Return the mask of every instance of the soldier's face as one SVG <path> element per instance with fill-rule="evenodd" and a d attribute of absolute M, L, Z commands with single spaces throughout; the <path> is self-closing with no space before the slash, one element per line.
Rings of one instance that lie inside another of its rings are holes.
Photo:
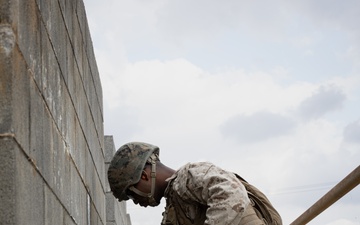
<path fill-rule="evenodd" d="M 151 199 L 147 196 L 149 196 L 151 192 L 151 180 L 146 172 L 144 171 L 139 182 L 132 187 L 145 194 L 144 195 L 144 196 L 138 194 L 128 189 L 126 192 L 129 198 L 133 200 L 134 204 L 138 204 L 143 207 L 152 206 L 152 207 L 156 206 L 160 204 L 160 200 L 158 199 L 157 198 L 155 202 L 149 200 Z"/>

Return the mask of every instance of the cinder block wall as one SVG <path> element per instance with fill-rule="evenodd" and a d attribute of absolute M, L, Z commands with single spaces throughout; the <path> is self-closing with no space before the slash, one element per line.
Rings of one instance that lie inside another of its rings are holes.
<path fill-rule="evenodd" d="M 95 59 L 84 6 L 82 0 L 0 0 L 0 224 L 53 224 L 106 224 L 106 180 L 102 96 L 102 90 Z"/>

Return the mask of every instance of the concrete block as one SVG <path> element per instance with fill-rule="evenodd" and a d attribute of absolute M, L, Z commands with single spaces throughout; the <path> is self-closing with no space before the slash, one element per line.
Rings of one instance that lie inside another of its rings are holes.
<path fill-rule="evenodd" d="M 49 32 L 50 40 L 54 49 L 55 54 L 58 62 L 59 63 L 62 74 L 66 73 L 67 64 L 67 56 L 66 52 L 67 48 L 66 47 L 66 43 L 71 41 L 70 40 L 65 26 L 65 22 L 62 15 L 59 4 L 56 4 L 53 0 L 54 4 L 51 4 L 51 18 L 53 21 L 51 29 L 49 29 Z"/>
<path fill-rule="evenodd" d="M 116 201 L 115 204 L 115 221 L 116 219 L 117 223 L 124 224 L 128 225 L 130 220 L 130 216 L 127 214 L 126 209 L 126 202 L 120 202 Z"/>
<path fill-rule="evenodd" d="M 16 198 L 14 197 L 16 193 L 16 185 L 17 187 L 16 180 L 16 154 L 15 156 L 16 151 L 19 151 L 15 139 L 11 136 L 6 136 L 4 135 L 0 137 L 0 185 L 1 189 L 0 194 L 0 224 L 15 224 L 16 220 L 16 209 L 15 211 L 16 203 Z"/>
<path fill-rule="evenodd" d="M 28 155 L 34 160 L 34 162 L 39 169 L 41 173 L 45 180 L 52 184 L 53 174 L 53 165 L 54 157 L 53 153 L 54 149 L 53 143 L 54 135 L 57 135 L 56 129 L 54 128 L 55 124 L 54 124 L 50 113 L 47 109 L 44 101 L 35 84 L 32 81 L 30 91 L 30 108 L 29 106 L 30 111 L 29 116 L 30 114 L 30 128 L 28 132 L 30 138 Z"/>
<path fill-rule="evenodd" d="M 95 119 L 98 121 L 101 121 L 101 125 L 99 125 L 98 130 L 99 128 L 98 134 L 99 132 L 99 137 L 100 145 L 101 146 L 104 146 L 104 141 L 103 137 L 102 139 L 100 135 L 104 135 L 104 124 L 103 117 L 101 113 L 101 112 L 96 115 L 99 116 Z M 103 154 L 105 158 L 105 151 L 104 147 L 103 148 Z"/>
<path fill-rule="evenodd" d="M 104 175 L 105 169 L 104 161 L 104 157 L 103 153 L 101 149 L 103 149 L 103 146 L 100 146 L 99 138 L 94 126 L 90 127 L 89 128 L 89 134 L 88 132 L 89 137 L 93 137 L 95 138 L 87 139 L 88 141 L 90 151 L 93 158 L 94 164 L 96 168 L 97 172 L 100 176 L 101 183 L 104 185 L 105 179 Z"/>
<path fill-rule="evenodd" d="M 69 153 L 68 147 L 66 145 L 65 150 L 65 160 L 63 166 L 63 174 L 64 184 L 60 193 L 61 193 L 61 200 L 66 210 L 70 210 L 71 208 L 71 203 L 72 201 L 70 193 L 72 192 L 72 182 L 71 178 L 72 174 L 73 162 Z"/>
<path fill-rule="evenodd" d="M 67 68 L 66 69 L 63 73 L 63 75 L 66 85 L 68 91 L 70 96 L 74 97 L 76 96 L 72 96 L 75 92 L 75 83 L 74 79 L 75 73 L 74 75 L 75 65 L 75 59 L 73 49 L 71 42 L 66 42 L 66 48 L 67 48 L 66 52 L 67 56 L 66 57 L 67 61 L 66 64 Z"/>
<path fill-rule="evenodd" d="M 105 136 L 105 142 L 107 146 L 105 147 L 106 151 L 106 156 L 105 173 L 105 191 L 106 193 L 111 192 L 111 191 L 107 177 L 107 172 L 110 165 L 110 163 L 114 154 L 115 150 L 114 144 L 112 136 Z"/>
<path fill-rule="evenodd" d="M 18 4 L 18 8 L 17 32 L 17 43 L 29 69 L 36 80 L 38 80 L 41 73 L 41 43 L 42 35 L 45 35 L 40 31 L 43 31 L 40 26 L 41 26 L 41 20 L 39 14 L 38 8 L 35 0 L 19 0 Z"/>
<path fill-rule="evenodd" d="M 72 33 L 73 27 L 72 27 L 74 15 L 76 15 L 75 6 L 76 8 L 76 0 L 68 1 L 70 0 L 61 0 L 63 6 L 61 7 L 63 16 L 65 21 L 66 29 L 67 27 L 67 32 L 69 33 L 69 37 L 72 37 Z"/>
<path fill-rule="evenodd" d="M 54 51 L 53 50 L 52 45 L 50 41 L 50 38 L 47 33 L 48 31 L 46 27 L 46 22 L 45 24 L 41 23 L 40 29 L 42 34 L 41 38 L 41 65 L 42 63 L 40 75 L 36 82 L 41 92 L 48 89 L 49 84 L 48 79 L 49 75 L 47 74 L 51 73 L 57 65 Z M 47 8 L 48 12 L 46 13 L 50 13 L 50 8 Z M 40 1 L 45 3 L 44 4 L 49 1 Z M 42 12 L 40 13 L 44 13 L 46 12 Z M 44 16 L 43 19 L 45 19 Z"/>
<path fill-rule="evenodd" d="M 99 75 L 94 56 L 92 57 L 91 58 L 88 54 L 88 60 L 90 71 L 93 81 L 92 85 L 93 84 L 94 85 L 95 93 L 96 95 L 94 100 L 96 100 L 96 107 L 98 108 L 100 116 L 101 119 L 95 121 L 102 121 L 103 123 L 103 95 L 102 91 L 100 78 Z M 94 54 L 93 51 L 90 51 L 92 56 Z M 94 64 L 96 65 L 91 65 Z"/>
<path fill-rule="evenodd" d="M 87 224 L 87 191 L 84 185 L 82 178 L 80 177 L 77 169 L 73 163 L 71 163 L 70 172 L 70 176 L 71 174 L 70 181 L 69 180 L 68 184 L 70 187 L 69 193 L 67 193 L 70 197 L 70 213 L 71 217 L 73 217 L 77 224 Z"/>
<path fill-rule="evenodd" d="M 16 139 L 25 151 L 29 151 L 29 137 L 28 133 L 30 128 L 30 90 L 34 84 L 29 80 L 31 80 L 30 75 L 23 57 L 17 50 L 13 55 L 13 69 L 10 73 L 11 73 L 13 78 L 11 83 L 12 87 L 12 124 L 11 128 L 12 132 L 16 135 Z"/>
<path fill-rule="evenodd" d="M 84 85 L 87 98 L 90 105 L 92 114 L 96 113 L 95 108 L 99 108 L 98 107 L 97 90 L 95 88 L 93 77 L 92 77 L 90 65 L 89 65 L 87 56 L 85 55 L 84 59 L 83 60 L 84 66 L 83 64 L 84 75 L 83 77 L 84 81 Z M 94 121 L 96 126 L 97 126 L 98 121 Z"/>
<path fill-rule="evenodd" d="M 92 117 L 94 121 L 95 128 L 98 138 L 97 142 L 98 141 L 100 146 L 103 146 L 103 135 L 102 137 L 103 131 L 103 121 L 102 121 L 100 116 L 98 115 L 101 113 L 99 109 L 99 102 L 97 101 L 97 97 L 94 93 L 90 96 L 92 97 L 91 101 L 92 107 Z M 105 155 L 104 150 L 102 147 L 100 150 L 101 151 L 103 155 Z"/>
<path fill-rule="evenodd" d="M 101 219 L 99 215 L 96 207 L 94 204 L 91 204 L 90 207 L 90 217 L 91 225 L 102 225 L 106 222 Z"/>
<path fill-rule="evenodd" d="M 75 120 L 75 137 L 74 135 L 75 143 L 75 147 L 73 151 L 70 152 L 72 152 L 72 156 L 81 176 L 82 176 L 84 180 L 86 177 L 86 166 L 89 155 L 88 152 L 86 145 L 86 141 L 82 130 L 78 120 Z"/>
<path fill-rule="evenodd" d="M 98 174 L 97 169 L 91 156 L 89 151 L 89 157 L 87 157 L 86 174 L 85 181 L 88 188 L 90 197 L 92 201 L 95 205 L 101 219 L 105 220 L 105 196 L 104 187 L 102 184 L 99 176 L 103 176 L 103 174 Z"/>
<path fill-rule="evenodd" d="M 102 116 L 101 105 L 99 100 L 98 95 L 90 69 L 88 62 L 88 60 L 85 56 L 84 60 L 83 73 L 84 71 L 83 77 L 85 94 L 90 107 L 91 117 L 94 122 L 96 129 L 97 133 L 99 134 L 104 131 L 103 130 L 103 120 Z"/>
<path fill-rule="evenodd" d="M 88 31 L 89 33 L 89 28 L 87 22 L 86 13 L 84 3 L 83 1 L 77 1 L 76 11 L 77 19 L 78 17 L 78 22 L 80 27 L 82 42 L 85 43 L 86 43 L 86 38 L 85 40 L 86 34 Z M 85 47 L 87 47 L 86 45 Z"/>
<path fill-rule="evenodd" d="M 83 90 L 82 86 L 82 82 L 78 67 L 75 59 L 75 55 L 71 55 L 73 62 L 73 66 L 71 71 L 69 66 L 68 85 L 68 90 L 74 106 L 76 114 L 80 114 L 78 113 L 81 107 L 81 101 L 82 97 L 80 94 Z M 78 115 L 77 115 L 78 117 L 80 116 Z"/>
<path fill-rule="evenodd" d="M 72 103 L 70 97 L 69 98 L 67 87 L 65 81 L 61 76 L 59 80 L 58 94 L 58 98 L 56 101 L 57 109 L 58 109 L 57 113 L 57 117 L 53 119 L 56 121 L 57 126 L 60 131 L 63 138 L 64 139 L 67 146 L 69 145 L 69 139 L 67 139 L 67 138 L 73 129 L 73 123 L 71 123 L 72 118 L 67 115 L 71 113 L 72 107 Z M 69 122 L 70 119 L 70 124 Z"/>
<path fill-rule="evenodd" d="M 54 192 L 67 209 L 71 208 L 70 207 L 71 197 L 67 191 L 68 184 L 72 186 L 71 180 L 67 174 L 69 171 L 69 160 L 67 150 L 64 142 L 61 135 L 53 135 L 53 149 L 54 147 L 53 156 L 53 177 L 51 181 L 52 185 L 52 188 Z"/>
<path fill-rule="evenodd" d="M 100 179 L 94 179 L 92 184 L 93 188 L 92 193 L 91 191 L 92 198 L 98 212 L 100 219 L 101 217 L 104 221 L 106 218 L 105 211 L 106 205 L 104 189 L 101 183 L 100 184 Z"/>
<path fill-rule="evenodd" d="M 88 122 L 91 121 L 89 117 L 90 113 L 89 111 L 89 107 L 87 102 L 86 97 L 82 84 L 81 84 L 78 90 L 77 94 L 79 98 L 78 106 L 76 109 L 77 114 L 79 119 L 80 124 L 86 139 L 90 138 L 89 137 L 89 127 L 94 125 Z"/>
<path fill-rule="evenodd" d="M 7 71 L 1 71 L 1 62 L 0 64 L 0 86 L 1 84 L 0 93 L 0 133 L 11 133 L 12 131 L 11 127 L 12 123 L 12 108 L 11 95 L 12 91 L 11 82 L 12 82 L 11 73 Z M 4 74 L 8 72 L 8 76 Z"/>
<path fill-rule="evenodd" d="M 85 184 L 88 189 L 88 190 L 90 194 L 93 190 L 92 183 L 93 182 L 92 180 L 96 175 L 97 177 L 96 172 L 94 164 L 91 153 L 86 145 L 85 150 L 86 150 L 85 153 L 86 157 L 84 158 L 86 159 L 85 166 Z"/>
<path fill-rule="evenodd" d="M 115 202 L 116 200 L 112 194 L 113 193 L 107 193 L 106 196 L 106 220 L 109 221 L 115 221 L 116 217 L 115 219 Z"/>
<path fill-rule="evenodd" d="M 42 92 L 44 96 L 50 111 L 56 121 L 56 124 L 59 126 L 60 121 L 62 93 L 63 88 L 62 90 L 61 86 L 63 85 L 62 78 L 63 71 L 66 69 L 66 45 L 67 37 L 58 4 L 56 3 L 52 3 L 50 8 L 51 12 L 51 22 L 55 24 L 46 27 L 47 31 L 49 35 L 47 40 L 46 38 L 44 41 L 42 54 L 43 58 L 43 68 L 42 72 L 43 82 L 43 88 Z"/>
<path fill-rule="evenodd" d="M 58 0 L 58 3 L 60 7 L 61 13 L 64 18 L 65 15 L 66 1 L 67 0 Z"/>
<path fill-rule="evenodd" d="M 12 12 L 13 12 L 12 8 L 14 4 L 13 3 L 15 2 L 11 1 L 3 1 L 1 2 L 0 13 L 0 23 L 4 24 L 8 23 L 10 24 L 14 16 L 13 16 Z"/>
<path fill-rule="evenodd" d="M 90 96 L 91 92 L 95 92 L 95 89 L 91 88 L 93 81 L 91 74 L 90 69 L 88 62 L 88 59 L 86 53 L 86 43 L 83 43 L 82 54 L 82 63 L 81 65 L 83 72 L 82 76 L 85 93 L 89 102 L 90 102 Z"/>
<path fill-rule="evenodd" d="M 52 183 L 54 175 L 54 160 L 57 160 L 54 156 L 54 151 L 59 151 L 54 144 L 54 140 L 60 139 L 60 135 L 57 129 L 55 122 L 52 120 L 51 115 L 48 110 L 44 106 L 44 102 L 45 101 L 41 100 L 42 104 L 43 118 L 34 117 L 38 119 L 35 123 L 39 123 L 39 120 L 42 120 L 42 128 L 43 134 L 42 132 L 42 137 L 38 136 L 35 137 L 35 142 L 39 142 L 37 140 L 38 137 L 42 142 L 38 149 L 30 149 L 36 151 L 37 160 L 36 162 L 40 169 L 42 175 L 47 182 L 53 187 L 54 183 Z"/>
<path fill-rule="evenodd" d="M 98 134 L 100 143 L 99 143 L 102 147 L 103 145 L 103 139 L 101 136 L 102 133 L 103 135 L 103 126 L 102 113 L 100 109 L 100 102 L 99 104 L 97 93 L 93 91 L 90 91 L 90 103 L 92 107 L 91 106 L 92 118 L 93 118 L 97 134 Z M 94 83 L 91 83 L 91 86 L 92 90 L 96 90 L 95 89 Z M 102 154 L 105 154 L 103 149 L 101 147 Z"/>
<path fill-rule="evenodd" d="M 67 213 L 69 212 L 64 211 L 64 220 L 63 218 L 64 222 L 64 225 L 76 225 L 79 224 L 75 222 L 73 217 L 70 217 L 72 216 Z"/>
<path fill-rule="evenodd" d="M 16 173 L 15 177 L 16 181 L 16 192 L 15 196 L 16 202 L 16 224 L 44 224 L 45 211 L 44 206 L 44 186 L 46 185 L 43 180 L 37 169 L 32 162 L 32 159 L 27 157 L 20 148 L 15 152 L 16 156 Z"/>
<path fill-rule="evenodd" d="M 105 148 L 104 146 L 105 152 L 105 161 L 106 163 L 110 163 L 116 151 L 115 146 L 114 140 L 112 135 L 105 135 L 104 138 L 104 142 Z"/>
<path fill-rule="evenodd" d="M 107 193 L 111 192 L 110 186 L 107 178 L 107 172 L 110 165 L 110 163 L 106 163 L 105 166 L 105 193 Z"/>
<path fill-rule="evenodd" d="M 13 64 L 12 58 L 16 50 L 14 50 L 15 46 L 15 34 L 10 24 L 0 24 L 0 42 L 4 43 L 0 50 L 0 133 L 11 133 L 12 117 L 12 99 L 13 69 L 14 65 Z M 3 10 L 0 6 L 0 12 L 3 13 Z M 0 18 L 3 18 L 1 13 Z M 6 7 L 5 3 L 3 7 Z M 7 12 L 3 15 L 8 14 Z"/>
<path fill-rule="evenodd" d="M 88 65 L 90 69 L 91 75 L 94 82 L 96 92 L 98 97 L 98 101 L 102 104 L 103 98 L 102 93 L 102 89 L 101 82 L 97 65 L 95 55 L 91 37 L 89 32 L 88 34 L 87 32 L 86 41 L 86 50 Z M 101 104 L 101 109 L 102 109 L 102 105 Z M 103 112 L 102 110 L 100 111 Z"/>
<path fill-rule="evenodd" d="M 36 0 L 37 7 L 39 8 L 39 13 L 41 16 L 43 22 L 46 26 L 50 26 L 51 24 L 51 4 L 54 4 L 55 1 L 50 1 Z"/>
<path fill-rule="evenodd" d="M 74 108 L 73 103 L 66 86 L 63 80 L 61 80 L 62 85 L 61 87 L 62 89 L 61 94 L 62 92 L 62 97 L 59 102 L 61 110 L 58 120 L 60 124 L 59 123 L 59 128 L 61 131 L 62 138 L 63 138 L 69 151 L 73 158 L 79 160 L 78 151 L 76 148 L 76 143 L 77 141 L 75 137 L 77 122 L 78 119 Z"/>
<path fill-rule="evenodd" d="M 39 8 L 40 8 L 40 13 L 45 25 L 47 34 L 49 34 L 49 39 L 50 39 L 55 52 L 62 71 L 64 71 L 64 66 L 66 62 L 66 53 L 65 55 L 66 49 L 65 44 L 67 41 L 68 36 L 65 27 L 65 25 L 58 1 L 44 1 L 36 0 Z"/>
<path fill-rule="evenodd" d="M 48 108 L 50 111 L 58 127 L 60 124 L 59 119 L 61 118 L 60 115 L 61 111 L 60 100 L 62 96 L 61 90 L 61 74 L 60 70 L 58 66 L 54 67 L 50 67 L 50 73 L 46 74 L 48 75 L 47 80 L 48 85 L 47 89 L 43 89 L 43 93 L 44 93 Z M 52 63 L 56 63 L 56 65 L 58 65 L 56 61 Z"/>
<path fill-rule="evenodd" d="M 62 86 L 61 79 L 61 73 L 55 53 L 49 38 L 44 37 L 41 48 L 42 62 L 41 78 L 42 78 L 41 92 L 51 113 L 55 119 L 60 118 L 59 113 L 61 109 L 59 105 L 59 99 L 61 99 L 62 93 L 61 84 Z"/>
<path fill-rule="evenodd" d="M 30 155 L 34 158 L 36 159 L 37 158 L 36 154 L 37 152 L 42 150 L 44 140 L 44 120 L 49 120 L 49 116 L 45 117 L 46 116 L 45 111 L 45 104 L 41 95 L 36 87 L 33 84 L 31 89 L 30 87 L 30 128 L 28 131 L 30 137 L 30 141 L 29 146 L 30 149 L 28 153 Z M 40 159 L 35 161 L 43 162 L 42 161 L 41 157 Z M 38 154 L 41 156 L 41 153 Z"/>
<path fill-rule="evenodd" d="M 87 144 L 91 153 L 92 158 L 97 169 L 99 173 L 99 174 L 103 174 L 104 169 L 104 156 L 101 150 L 104 146 L 100 146 L 100 137 L 97 133 L 95 129 L 94 123 L 89 123 L 89 121 L 92 121 L 91 114 L 89 110 L 89 108 L 86 102 L 81 104 L 84 106 L 80 109 L 80 111 L 79 116 L 82 129 L 84 131 Z M 104 183 L 104 179 L 103 175 L 101 177 L 102 183 Z M 103 138 L 102 136 L 101 139 Z"/>
<path fill-rule="evenodd" d="M 128 225 L 131 225 L 131 219 L 130 214 L 127 214 L 126 217 L 126 223 L 124 224 Z"/>
<path fill-rule="evenodd" d="M 59 225 L 63 225 L 64 223 L 64 209 L 61 204 L 52 191 L 48 186 L 43 187 L 45 188 L 44 192 L 45 216 L 44 221 L 46 222 L 43 224 Z"/>
<path fill-rule="evenodd" d="M 72 32 L 72 39 L 71 37 L 73 49 L 75 56 L 76 63 L 81 77 L 83 76 L 83 70 L 82 66 L 83 64 L 82 60 L 83 54 L 83 48 L 84 48 L 82 40 L 82 36 L 79 23 L 77 19 L 75 19 L 71 22 L 73 22 L 72 26 L 73 28 L 71 34 Z"/>
<path fill-rule="evenodd" d="M 49 12 L 40 12 L 44 14 L 45 26 L 41 26 L 42 31 L 43 30 L 41 38 L 42 43 L 41 48 L 41 56 L 40 58 L 42 63 L 41 72 L 41 85 L 39 85 L 42 93 L 46 100 L 49 109 L 54 118 L 58 121 L 61 117 L 59 115 L 60 110 L 59 106 L 62 99 L 62 85 L 61 81 L 62 71 L 66 70 L 66 42 L 68 39 L 67 33 L 64 28 L 64 23 L 60 11 L 58 2 L 50 1 L 44 4 L 42 0 L 39 4 L 40 9 L 45 9 Z"/>

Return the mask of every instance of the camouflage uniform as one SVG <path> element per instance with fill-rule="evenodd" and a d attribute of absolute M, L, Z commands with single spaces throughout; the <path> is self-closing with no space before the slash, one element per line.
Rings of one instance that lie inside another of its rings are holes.
<path fill-rule="evenodd" d="M 255 225 L 266 224 L 257 215 L 247 194 L 245 187 L 241 182 L 233 173 L 223 170 L 208 162 L 202 162 L 200 163 L 188 163 L 177 171 L 174 175 L 167 179 L 169 184 L 165 192 L 166 204 L 165 212 L 163 214 L 163 218 L 162 225 Z"/>

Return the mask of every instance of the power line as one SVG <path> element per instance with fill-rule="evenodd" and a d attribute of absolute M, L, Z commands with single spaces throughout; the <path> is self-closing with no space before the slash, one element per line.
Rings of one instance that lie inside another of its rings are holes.
<path fill-rule="evenodd" d="M 321 190 L 328 189 L 332 188 L 336 183 L 337 182 L 328 182 L 324 183 L 314 184 L 298 186 L 282 188 L 269 192 L 268 195 L 274 196 L 276 195 L 291 194 L 303 192 L 308 192 Z"/>

